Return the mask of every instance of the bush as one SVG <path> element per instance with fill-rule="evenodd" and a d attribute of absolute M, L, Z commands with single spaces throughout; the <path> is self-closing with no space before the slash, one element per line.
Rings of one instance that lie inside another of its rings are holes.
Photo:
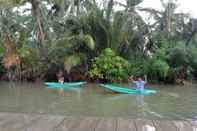
<path fill-rule="evenodd" d="M 112 49 L 108 48 L 106 48 L 99 56 L 93 59 L 92 63 L 92 67 L 89 71 L 90 76 L 94 78 L 100 79 L 104 79 L 110 81 L 117 80 L 121 81 L 128 78 L 128 69 L 129 65 L 128 61 L 121 57 L 116 55 L 115 53 Z"/>
<path fill-rule="evenodd" d="M 170 66 L 174 73 L 174 77 L 175 76 L 177 80 L 177 78 L 186 79 L 190 80 L 193 79 L 196 69 L 197 65 L 197 47 L 193 45 L 186 45 L 183 43 L 177 43 L 174 48 L 169 49 L 168 58 L 167 60 Z"/>
<path fill-rule="evenodd" d="M 164 80 L 168 75 L 170 68 L 167 62 L 163 60 L 159 59 L 151 59 L 146 63 L 144 69 L 145 67 L 145 72 L 150 80 L 153 82 L 153 81 L 156 82 L 161 81 L 159 80 Z"/>
<path fill-rule="evenodd" d="M 130 75 L 139 76 L 140 76 L 144 75 L 145 71 L 144 73 L 144 66 L 145 62 L 144 59 L 138 58 L 139 59 L 132 60 L 130 61 L 129 70 L 130 71 L 128 71 Z"/>

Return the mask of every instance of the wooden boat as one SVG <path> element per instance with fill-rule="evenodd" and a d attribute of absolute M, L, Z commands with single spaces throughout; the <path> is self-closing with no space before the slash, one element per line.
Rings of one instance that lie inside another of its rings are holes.
<path fill-rule="evenodd" d="M 109 84 L 100 84 L 100 86 L 110 90 L 114 92 L 128 94 L 152 94 L 156 93 L 156 90 L 148 89 L 144 89 L 143 91 L 139 90 L 126 88 L 118 86 L 116 86 Z"/>
<path fill-rule="evenodd" d="M 82 87 L 80 86 L 84 84 L 87 82 L 64 82 L 63 84 L 58 82 L 45 82 L 45 84 L 47 87 L 48 88 L 63 88 L 67 89 L 72 88 L 77 88 Z"/>

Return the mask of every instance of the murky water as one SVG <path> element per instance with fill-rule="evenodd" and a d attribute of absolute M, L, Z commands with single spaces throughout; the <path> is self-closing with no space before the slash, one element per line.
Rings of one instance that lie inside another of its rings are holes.
<path fill-rule="evenodd" d="M 159 88 L 153 87 L 159 92 L 156 94 L 147 96 L 139 95 L 112 94 L 106 90 L 94 84 L 90 84 L 86 85 L 79 89 L 65 91 L 65 95 L 61 96 L 54 90 L 46 89 L 42 83 L 33 84 L 35 83 L 16 83 L 0 82 L 0 112 L 16 112 L 54 114 L 60 114 L 62 115 L 80 117 L 78 116 L 112 117 L 136 118 L 157 119 L 193 119 L 197 118 L 197 86 L 187 87 L 164 86 Z"/>

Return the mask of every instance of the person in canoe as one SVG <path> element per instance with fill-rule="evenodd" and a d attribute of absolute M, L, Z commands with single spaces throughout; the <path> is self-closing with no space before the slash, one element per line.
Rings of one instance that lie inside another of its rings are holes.
<path fill-rule="evenodd" d="M 146 80 L 142 80 L 144 79 L 140 76 L 137 77 L 137 80 L 134 80 L 132 75 L 131 77 L 130 75 L 129 80 L 129 82 L 131 82 L 135 84 L 135 89 L 142 91 L 144 90 L 144 85 L 146 84 Z M 146 77 L 145 76 L 145 78 L 146 78 Z"/>
<path fill-rule="evenodd" d="M 59 83 L 63 84 L 64 82 L 64 74 L 62 70 L 59 70 L 59 71 L 56 75 Z M 60 88 L 59 93 L 60 95 L 64 95 L 64 89 L 62 88 Z"/>

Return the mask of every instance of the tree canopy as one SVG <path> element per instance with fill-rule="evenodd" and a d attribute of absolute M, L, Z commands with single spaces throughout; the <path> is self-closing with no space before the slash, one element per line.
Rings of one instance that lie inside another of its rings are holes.
<path fill-rule="evenodd" d="M 92 79 L 92 69 L 95 64 L 100 65 L 107 56 L 103 52 L 102 57 L 100 55 L 106 48 L 111 50 L 120 58 L 128 62 L 127 68 L 122 75 L 117 74 L 119 66 L 115 66 L 109 72 L 117 71 L 115 76 L 108 76 L 108 80 L 117 79 L 126 80 L 127 75 L 147 75 L 150 81 L 157 81 L 174 82 L 178 79 L 196 79 L 197 65 L 197 48 L 196 44 L 197 20 L 188 14 L 176 12 L 177 5 L 176 1 L 169 0 L 168 2 L 160 0 L 163 6 L 163 10 L 158 10 L 151 8 L 144 8 L 137 6 L 144 0 L 126 0 L 125 4 L 114 0 L 104 0 L 100 3 L 95 0 L 4 0 L 0 0 L 0 57 L 1 63 L 0 70 L 2 79 L 34 80 L 37 79 L 54 79 L 55 74 L 59 68 L 64 69 L 69 80 L 88 79 Z M 146 21 L 140 12 L 146 12 L 147 16 L 150 16 L 152 23 Z M 116 10 L 116 6 L 121 6 L 124 10 Z M 110 65 L 110 59 L 105 63 Z M 97 57 L 102 60 L 95 60 Z M 126 65 L 121 65 L 121 68 Z M 79 79 L 77 76 L 81 76 Z"/>

